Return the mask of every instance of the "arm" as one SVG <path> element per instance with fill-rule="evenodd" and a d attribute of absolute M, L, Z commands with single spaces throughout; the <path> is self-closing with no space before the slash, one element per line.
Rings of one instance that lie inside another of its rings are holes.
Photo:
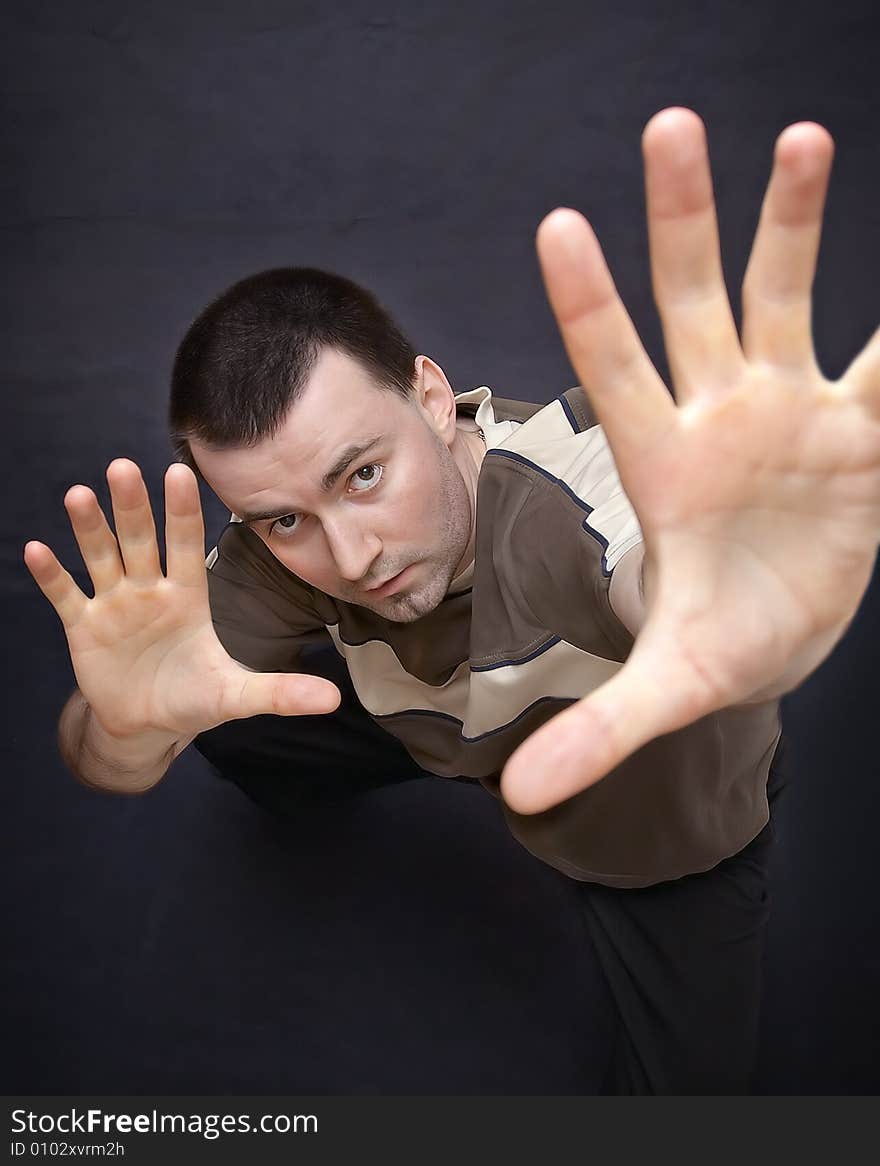
<path fill-rule="evenodd" d="M 638 635 L 646 617 L 644 584 L 644 544 L 640 543 L 632 548 L 623 555 L 613 571 L 609 588 L 609 599 L 612 609 L 619 620 L 635 638 Z"/>
<path fill-rule="evenodd" d="M 195 734 L 183 739 L 171 738 L 165 733 L 145 734 L 135 737 L 115 737 L 105 731 L 77 687 L 64 706 L 58 724 L 58 743 L 61 756 L 71 773 L 83 784 L 90 788 L 120 793 L 135 794 L 145 792 L 158 783 L 176 758 L 194 739 Z"/>

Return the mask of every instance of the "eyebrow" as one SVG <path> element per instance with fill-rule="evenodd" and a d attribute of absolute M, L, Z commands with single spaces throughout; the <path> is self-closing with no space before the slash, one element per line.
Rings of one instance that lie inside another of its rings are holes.
<path fill-rule="evenodd" d="M 322 477 L 321 484 L 322 492 L 329 494 L 339 479 L 352 464 L 371 450 L 383 440 L 384 435 L 380 434 L 364 442 L 350 445 L 344 448 L 335 462 Z M 246 524 L 278 518 L 297 511 L 297 506 L 288 506 L 282 509 L 274 508 L 268 511 L 242 513 L 237 516 Z"/>

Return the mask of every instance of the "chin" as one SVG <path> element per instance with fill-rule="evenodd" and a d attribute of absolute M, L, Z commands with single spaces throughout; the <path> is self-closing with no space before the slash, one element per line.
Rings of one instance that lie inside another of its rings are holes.
<path fill-rule="evenodd" d="M 442 595 L 437 599 L 416 595 L 407 595 L 392 596 L 376 603 L 371 609 L 377 614 L 392 622 L 405 623 L 414 622 L 430 613 L 438 606 L 442 599 Z"/>
<path fill-rule="evenodd" d="M 391 622 L 406 623 L 414 622 L 427 615 L 440 605 L 448 589 L 448 582 L 435 576 L 428 584 L 415 591 L 407 591 L 380 599 L 369 606 L 372 611 Z"/>

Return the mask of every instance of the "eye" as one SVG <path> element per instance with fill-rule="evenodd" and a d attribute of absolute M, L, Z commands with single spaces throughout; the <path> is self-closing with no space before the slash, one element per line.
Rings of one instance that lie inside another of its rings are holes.
<path fill-rule="evenodd" d="M 376 486 L 382 477 L 383 472 L 383 468 L 380 464 L 372 463 L 361 468 L 352 475 L 348 482 L 356 492 L 364 492 Z"/>
<path fill-rule="evenodd" d="M 270 537 L 277 535 L 282 538 L 288 537 L 293 533 L 298 530 L 300 523 L 298 514 L 289 514 L 281 517 L 273 522 L 269 530 Z M 290 521 L 291 525 L 284 525 Z"/>

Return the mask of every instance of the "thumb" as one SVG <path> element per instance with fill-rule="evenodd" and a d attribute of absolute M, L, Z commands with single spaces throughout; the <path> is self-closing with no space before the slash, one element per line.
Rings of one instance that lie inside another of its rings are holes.
<path fill-rule="evenodd" d="M 681 660 L 659 660 L 654 652 L 638 653 L 638 641 L 627 662 L 609 681 L 547 722 L 514 751 L 503 770 L 500 790 L 505 803 L 517 814 L 538 814 L 572 797 L 596 783 L 647 742 L 689 724 L 712 711 L 715 706 L 698 673 L 687 668 Z"/>
<path fill-rule="evenodd" d="M 287 716 L 324 714 L 332 712 L 339 706 L 341 699 L 339 689 L 330 680 L 306 674 L 261 673 L 239 668 L 230 680 L 224 703 L 225 719 L 232 720 L 267 714 Z"/>

